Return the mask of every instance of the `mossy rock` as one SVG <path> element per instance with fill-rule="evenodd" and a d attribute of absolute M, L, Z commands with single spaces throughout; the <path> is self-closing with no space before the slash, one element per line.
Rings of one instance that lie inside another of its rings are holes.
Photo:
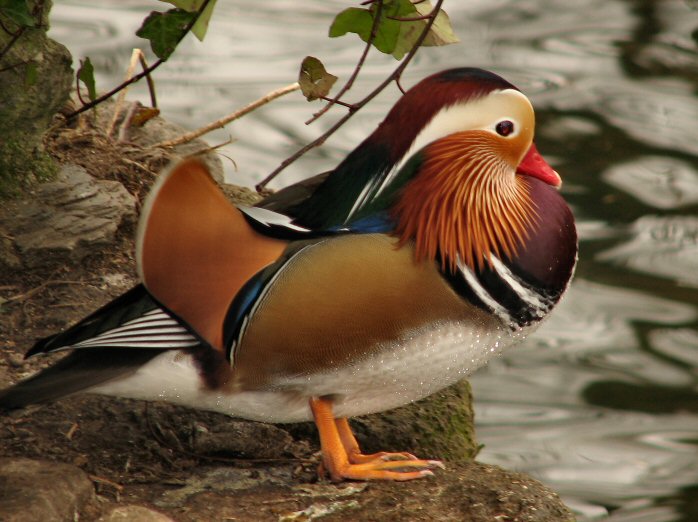
<path fill-rule="evenodd" d="M 0 49 L 8 49 L 0 59 L 0 155 L 0 198 L 14 195 L 34 182 L 51 178 L 57 169 L 43 150 L 42 138 L 54 115 L 64 104 L 68 98 L 73 79 L 72 58 L 66 48 L 46 36 L 48 25 L 48 12 L 51 6 L 51 1 L 31 1 L 27 2 L 30 11 L 34 12 L 37 4 L 41 4 L 41 16 L 37 18 L 35 27 L 23 29 L 20 35 L 12 43 L 13 36 L 4 31 L 0 31 Z M 13 31 L 18 31 L 19 27 L 6 17 L 0 16 L 3 26 Z"/>

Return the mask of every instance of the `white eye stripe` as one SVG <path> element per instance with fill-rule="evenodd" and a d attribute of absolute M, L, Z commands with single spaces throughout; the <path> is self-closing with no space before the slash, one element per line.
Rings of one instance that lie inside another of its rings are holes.
<path fill-rule="evenodd" d="M 496 91 L 477 99 L 457 103 L 453 105 L 442 107 L 418 134 L 409 149 L 401 159 L 385 177 L 377 190 L 373 190 L 370 196 L 374 201 L 391 183 L 408 160 L 417 152 L 429 144 L 446 136 L 459 132 L 469 130 L 483 130 L 492 133 L 501 138 L 495 128 L 498 123 L 506 119 L 514 122 L 514 131 L 507 138 L 519 136 L 528 127 L 521 122 L 526 122 L 530 117 L 531 121 L 528 131 L 532 131 L 533 119 L 533 109 L 527 97 L 515 88 Z"/>

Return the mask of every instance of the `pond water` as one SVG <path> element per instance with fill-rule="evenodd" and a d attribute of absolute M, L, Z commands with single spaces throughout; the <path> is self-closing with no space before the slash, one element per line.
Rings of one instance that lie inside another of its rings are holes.
<path fill-rule="evenodd" d="M 582 521 L 647 522 L 698 520 L 698 129 L 698 47 L 691 35 L 698 27 L 698 2 L 674 0 L 575 0 L 452 0 L 444 3 L 462 43 L 450 47 L 422 50 L 403 78 L 407 87 L 427 74 L 452 66 L 479 66 L 499 72 L 528 94 L 537 108 L 537 146 L 564 177 L 563 193 L 575 211 L 581 239 L 577 276 L 563 303 L 536 335 L 473 377 L 479 440 L 485 445 L 479 460 L 530 473 L 560 492 Z M 342 1 L 297 2 L 278 0 L 261 2 L 219 2 L 205 43 L 187 39 L 171 60 L 154 74 L 163 116 L 193 129 L 222 116 L 275 88 L 294 82 L 300 60 L 309 53 L 321 58 L 332 73 L 347 79 L 363 46 L 352 36 L 328 40 L 327 29 L 334 14 L 349 4 Z M 299 147 L 314 138 L 344 114 L 340 107 L 308 127 L 302 124 L 320 105 L 311 105 L 295 93 L 206 138 L 212 143 L 235 140 L 223 150 L 229 180 L 241 184 L 253 185 Z M 133 34 L 148 11 L 162 6 L 153 1 L 63 1 L 53 6 L 51 35 L 68 46 L 76 59 L 89 55 L 97 69 L 98 88 L 105 91 L 121 79 L 132 48 L 147 45 Z M 325 145 L 288 168 L 276 182 L 279 186 L 330 168 L 373 129 L 400 93 L 393 86 L 358 114 Z M 373 88 L 397 63 L 374 53 L 351 93 L 356 100 Z M 137 85 L 129 97 L 148 100 L 145 88 Z"/>

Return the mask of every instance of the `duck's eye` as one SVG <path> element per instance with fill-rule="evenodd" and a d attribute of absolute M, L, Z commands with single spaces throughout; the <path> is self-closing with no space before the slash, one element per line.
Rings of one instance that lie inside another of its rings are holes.
<path fill-rule="evenodd" d="M 504 137 L 508 136 L 514 132 L 514 123 L 509 120 L 504 120 L 497 123 L 495 127 L 496 133 Z"/>

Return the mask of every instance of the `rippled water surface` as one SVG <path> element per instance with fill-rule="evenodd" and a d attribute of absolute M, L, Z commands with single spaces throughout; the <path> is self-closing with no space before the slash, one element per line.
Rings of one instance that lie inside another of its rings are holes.
<path fill-rule="evenodd" d="M 690 34 L 698 28 L 698 4 L 692 1 L 548 0 L 447 0 L 444 4 L 462 41 L 455 47 L 423 50 L 403 78 L 405 86 L 440 68 L 468 65 L 484 67 L 501 73 L 531 96 L 538 113 L 538 147 L 564 176 L 563 192 L 575 212 L 581 237 L 580 261 L 575 281 L 558 311 L 530 340 L 473 377 L 480 441 L 486 445 L 479 460 L 529 472 L 557 490 L 583 520 L 649 522 L 698 520 L 698 96 L 698 47 Z M 192 129 L 222 116 L 277 87 L 293 82 L 302 56 L 312 54 L 321 58 L 332 72 L 346 79 L 363 46 L 351 37 L 330 40 L 325 36 L 333 14 L 348 4 L 342 1 L 291 2 L 278 0 L 261 2 L 220 1 L 205 43 L 188 40 L 155 75 L 161 109 L 166 117 Z M 233 183 L 254 184 L 297 148 L 318 135 L 342 114 L 341 107 L 309 127 L 302 124 L 318 107 L 293 94 L 207 138 L 213 143 L 233 137 L 236 141 L 223 150 L 238 166 L 227 163 L 227 175 Z M 98 88 L 105 90 L 119 81 L 133 48 L 146 45 L 132 34 L 155 2 L 61 1 L 54 6 L 52 35 L 69 47 L 75 58 L 89 55 L 98 69 Z M 290 167 L 277 182 L 282 185 L 331 167 L 370 132 L 399 94 L 393 87 L 358 114 L 322 148 Z M 367 92 L 395 66 L 393 59 L 374 55 L 353 91 L 356 98 Z M 144 87 L 136 86 L 130 97 L 148 99 Z"/>

